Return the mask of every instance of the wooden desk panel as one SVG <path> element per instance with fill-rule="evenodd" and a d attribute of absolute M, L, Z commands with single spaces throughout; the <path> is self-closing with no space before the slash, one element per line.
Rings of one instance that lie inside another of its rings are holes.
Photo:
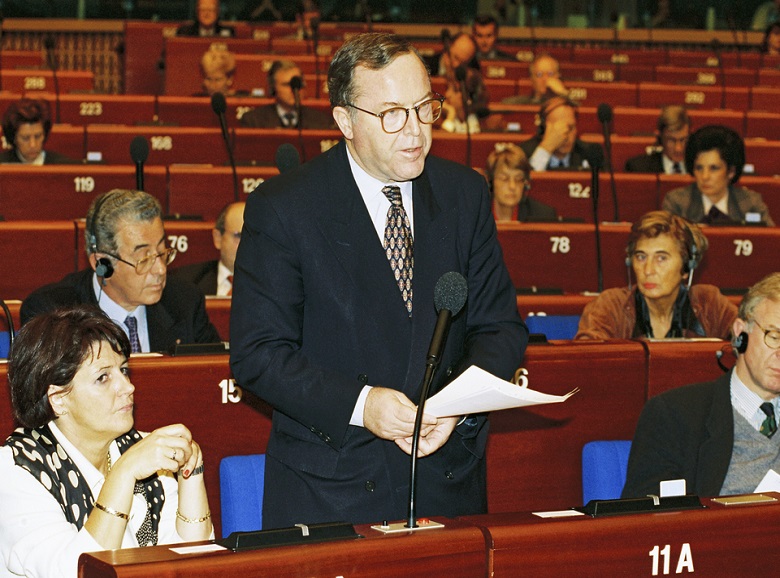
<path fill-rule="evenodd" d="M 75 125 L 98 124 L 119 124 L 132 125 L 153 122 L 155 114 L 154 96 L 147 96 L 91 94 L 60 95 L 60 114 L 61 122 Z"/>
<path fill-rule="evenodd" d="M 0 165 L 0 210 L 7 219 L 22 219 L 55 220 L 84 218 L 93 199 L 98 195 L 116 188 L 135 189 L 135 166 L 79 165 L 61 165 L 27 166 L 19 164 Z M 164 167 L 145 167 L 144 187 L 148 193 L 156 197 L 164 208 L 167 203 L 167 193 L 166 172 Z"/>
<path fill-rule="evenodd" d="M 342 136 L 341 132 L 337 130 L 305 130 L 300 138 L 297 130 L 291 129 L 257 129 L 237 128 L 235 132 L 235 142 L 234 155 L 237 162 L 247 162 L 263 166 L 275 166 L 275 155 L 279 146 L 284 143 L 292 144 L 300 151 L 302 160 L 310 160 L 322 152 L 327 150 L 339 142 Z"/>
<path fill-rule="evenodd" d="M 528 513 L 464 517 L 463 520 L 479 525 L 488 532 L 491 545 L 489 575 L 497 578 L 518 576 L 519 568 L 524 576 L 553 577 L 572 575 L 574 568 L 577 576 L 587 577 L 693 575 L 710 576 L 756 576 L 773 574 L 780 560 L 780 551 L 767 545 L 780 530 L 780 500 L 763 505 L 723 506 L 708 499 L 702 499 L 707 508 L 687 511 L 614 516 L 597 518 L 585 516 L 571 518 L 543 519 Z M 780 494 L 772 493 L 776 500 Z"/>
<path fill-rule="evenodd" d="M 208 128 L 220 128 L 219 119 L 211 107 L 210 98 L 206 97 L 166 96 L 161 96 L 157 98 L 158 106 L 158 114 L 160 122 L 170 125 L 203 127 Z M 256 107 L 270 104 L 274 102 L 271 98 L 237 97 L 227 97 L 226 121 L 229 128 L 240 127 L 240 118 L 247 112 Z M 331 111 L 329 101 L 322 99 L 304 99 L 302 103 L 304 107 L 310 107 L 329 112 Z"/>
<path fill-rule="evenodd" d="M 528 387 L 545 393 L 562 395 L 579 386 L 580 391 L 564 403 L 540 406 L 532 409 L 513 409 L 493 413 L 490 418 L 491 430 L 487 452 L 489 513 L 545 509 L 582 505 L 581 452 L 585 442 L 597 439 L 632 439 L 639 414 L 645 402 L 645 351 L 639 342 L 561 342 L 528 347 L 522 366 L 528 371 Z"/>
<path fill-rule="evenodd" d="M 2 69 L 2 90 L 24 94 L 32 98 L 36 98 L 35 92 L 55 91 L 55 84 L 51 70 L 14 70 Z M 57 73 L 57 82 L 60 94 L 65 94 L 73 92 L 90 92 L 94 90 L 94 74 L 90 71 L 60 70 Z M 53 120 L 55 115 L 55 104 L 51 102 Z"/>
<path fill-rule="evenodd" d="M 704 67 L 689 67 L 677 65 L 671 66 L 659 66 L 655 68 L 655 81 L 659 83 L 670 84 L 712 86 L 722 87 L 722 80 L 720 68 Z M 757 70 L 741 68 L 723 68 L 728 91 L 733 87 L 751 87 L 755 85 L 758 79 Z"/>
<path fill-rule="evenodd" d="M 43 221 L 7 221 L 0 224 L 0 294 L 3 299 L 22 299 L 35 289 L 45 284 L 57 281 L 67 274 L 75 271 L 75 228 L 72 221 L 47 222 Z"/>
<path fill-rule="evenodd" d="M 206 307 L 207 313 L 211 322 L 216 328 L 222 340 L 229 341 L 230 314 L 232 301 L 230 297 L 206 296 Z"/>
<path fill-rule="evenodd" d="M 681 105 L 691 109 L 714 109 L 724 108 L 736 110 L 746 110 L 749 106 L 751 89 L 744 87 L 733 87 L 726 90 L 725 107 L 723 107 L 723 92 L 720 86 L 679 85 L 643 82 L 639 84 L 639 95 L 638 106 L 643 107 L 661 107 L 674 104 Z"/>
<path fill-rule="evenodd" d="M 673 341 L 651 340 L 642 342 L 648 351 L 648 388 L 647 395 L 648 399 L 670 389 L 689 384 L 715 380 L 724 373 L 717 363 L 715 355 L 717 351 L 725 352 L 721 361 L 726 367 L 732 367 L 736 360 L 729 342 L 718 340 L 686 340 L 683 344 Z"/>
<path fill-rule="evenodd" d="M 365 538 L 338 542 L 271 548 L 233 553 L 227 550 L 203 555 L 177 555 L 164 546 L 109 551 L 85 554 L 79 560 L 79 578 L 98 578 L 111 577 L 134 578 L 186 576 L 190 578 L 221 576 L 272 576 L 280 578 L 311 576 L 342 576 L 352 578 L 397 578 L 401 576 L 439 576 L 472 578 L 486 575 L 487 551 L 484 534 L 480 528 L 459 520 L 444 519 L 446 528 L 420 532 L 383 535 L 366 525 L 358 525 L 354 529 Z"/>

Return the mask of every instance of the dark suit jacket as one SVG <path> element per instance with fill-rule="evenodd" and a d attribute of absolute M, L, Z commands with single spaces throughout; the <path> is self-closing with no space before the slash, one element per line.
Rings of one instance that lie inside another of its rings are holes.
<path fill-rule="evenodd" d="M 71 164 L 78 164 L 82 161 L 75 160 L 53 151 L 46 150 L 46 154 L 44 158 L 44 165 Z M 10 149 L 0 153 L 0 163 L 21 163 L 14 149 Z"/>
<path fill-rule="evenodd" d="M 671 190 L 664 197 L 661 208 L 683 217 L 694 223 L 702 223 L 705 216 L 702 195 L 695 183 L 686 186 Z M 775 226 L 773 220 L 769 214 L 768 208 L 760 194 L 751 190 L 732 185 L 729 189 L 728 212 L 728 217 L 737 224 L 743 223 L 747 212 L 758 213 L 762 221 L 769 226 Z"/>
<path fill-rule="evenodd" d="M 734 421 L 730 393 L 730 372 L 711 382 L 691 385 L 671 390 L 650 399 L 646 404 L 639 419 L 630 454 L 626 484 L 623 491 L 623 497 L 643 497 L 649 494 L 658 494 L 660 481 L 685 478 L 687 492 L 703 496 L 718 496 L 729 468 L 734 440 Z"/>
<path fill-rule="evenodd" d="M 277 112 L 275 103 L 257 107 L 243 114 L 240 120 L 240 124 L 244 127 L 253 128 L 285 128 Z M 335 122 L 332 115 L 318 109 L 303 106 L 302 109 L 303 129 L 336 129 Z"/>
<path fill-rule="evenodd" d="M 625 172 L 644 173 L 653 173 L 660 174 L 664 173 L 664 169 L 662 159 L 662 152 L 653 152 L 655 153 L 641 155 L 628 159 L 625 166 Z"/>
<path fill-rule="evenodd" d="M 571 152 L 569 167 L 557 167 L 554 169 L 548 166 L 545 170 L 567 170 L 571 171 L 586 170 L 590 170 L 589 166 L 584 166 L 585 161 L 593 158 L 604 159 L 603 151 L 599 145 L 594 143 L 587 143 L 577 139 Z M 529 159 L 541 142 L 541 137 L 535 136 L 519 145 Z"/>
<path fill-rule="evenodd" d="M 212 343 L 221 341 L 218 332 L 208 319 L 203 294 L 195 287 L 189 283 L 168 277 L 160 302 L 147 306 L 146 311 L 151 351 L 166 351 L 178 342 L 183 344 L 196 343 Z M 31 293 L 22 303 L 20 314 L 22 325 L 36 315 L 62 307 L 84 304 L 98 305 L 97 297 L 93 290 L 92 282 L 93 270 L 88 269 L 70 274 L 57 283 L 44 286 Z"/>
<path fill-rule="evenodd" d="M 183 280 L 198 286 L 204 295 L 216 295 L 217 290 L 218 260 L 209 261 L 191 264 L 168 270 L 168 276 Z"/>
<path fill-rule="evenodd" d="M 524 222 L 529 220 L 538 221 L 553 221 L 557 220 L 557 211 L 551 206 L 534 199 L 526 195 L 518 205 L 517 221 Z"/>
<path fill-rule="evenodd" d="M 200 28 L 197 21 L 193 21 L 182 25 L 177 28 L 176 35 L 178 36 L 195 37 L 200 37 Z M 224 26 L 217 22 L 214 27 L 215 31 L 213 37 L 235 37 L 235 32 L 234 28 L 228 26 Z"/>
<path fill-rule="evenodd" d="M 354 181 L 343 142 L 297 169 L 268 180 L 249 196 L 236 264 L 231 321 L 231 367 L 238 382 L 274 407 L 272 431 L 268 442 L 263 519 L 265 527 L 341 519 L 354 523 L 406 517 L 410 458 L 392 442 L 377 438 L 367 429 L 348 425 L 358 397 L 365 384 L 397 389 L 418 403 L 429 344 L 437 317 L 433 302 L 434 286 L 443 272 L 458 271 L 468 279 L 469 298 L 463 310 L 454 318 L 431 390 L 433 394 L 472 363 L 508 380 L 522 359 L 528 332 L 517 313 L 515 292 L 503 261 L 484 178 L 461 165 L 429 156 L 424 173 L 413 182 L 414 214 L 414 313 L 410 319 L 376 231 Z M 486 511 L 484 450 L 488 434 L 485 415 L 460 424 L 440 450 L 418 462 L 418 515 L 453 515 Z"/>

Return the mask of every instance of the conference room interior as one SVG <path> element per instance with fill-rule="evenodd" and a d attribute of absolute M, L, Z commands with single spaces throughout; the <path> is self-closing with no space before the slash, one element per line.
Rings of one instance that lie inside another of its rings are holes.
<path fill-rule="evenodd" d="M 532 389 L 557 396 L 580 389 L 564 403 L 494 412 L 487 452 L 488 515 L 447 521 L 446 544 L 434 536 L 413 539 L 437 551 L 434 575 L 511 575 L 518 564 L 527 564 L 532 575 L 553 575 L 592 555 L 595 569 L 608 567 L 610 555 L 594 553 L 596 545 L 619 541 L 626 531 L 646 532 L 651 545 L 640 553 L 616 546 L 612 554 L 627 569 L 649 571 L 652 544 L 673 544 L 673 565 L 699 530 L 717 523 L 724 528 L 693 547 L 698 571 L 724 572 L 716 548 L 738 543 L 745 547 L 731 564 L 753 564 L 749 555 L 763 552 L 747 512 L 702 498 L 706 512 L 684 512 L 676 529 L 649 515 L 597 518 L 604 525 L 584 527 L 578 519 L 553 520 L 532 515 L 584 506 L 582 449 L 590 441 L 631 439 L 644 403 L 656 394 L 690 383 L 713 380 L 736 362 L 730 342 L 712 339 L 573 341 L 572 323 L 601 290 L 627 285 L 625 249 L 631 223 L 659 207 L 667 191 L 692 183 L 692 176 L 623 173 L 626 159 L 657 149 L 655 126 L 660 108 L 673 103 L 687 107 L 693 129 L 719 123 L 737 131 L 745 141 L 746 164 L 739 184 L 760 193 L 776 220 L 780 211 L 780 58 L 760 53 L 761 32 L 729 29 L 727 14 L 719 14 L 714 30 L 642 27 L 635 3 L 627 25 L 617 26 L 602 9 L 583 16 L 605 27 L 577 27 L 578 20 L 551 15 L 544 26 L 514 26 L 501 24 L 498 45 L 515 60 L 482 62 L 481 71 L 490 96 L 490 120 L 478 134 L 453 134 L 435 127 L 431 153 L 483 171 L 488 154 L 504 143 L 522 143 L 536 133 L 538 105 L 502 105 L 501 99 L 530 91 L 529 64 L 538 52 L 555 56 L 571 95 L 579 102 L 578 127 L 582 140 L 603 145 L 609 138 L 613 173 L 554 171 L 532 174 L 533 196 L 554 207 L 561 218 L 556 222 L 498 223 L 498 239 L 517 294 L 518 310 L 534 334 L 517 376 Z M 346 37 L 369 30 L 407 34 L 424 56 L 441 51 L 441 30 L 470 32 L 470 22 L 321 21 L 317 38 L 298 38 L 295 21 L 230 20 L 234 38 L 182 38 L 174 34 L 188 13 L 183 5 L 177 19 L 4 19 L 0 48 L 0 111 L 23 96 L 48 100 L 55 121 L 46 147 L 81 161 L 77 164 L 36 166 L 0 165 L 0 295 L 11 317 L 0 315 L 0 340 L 8 350 L 9 332 L 18 329 L 20 302 L 35 289 L 88 266 L 84 243 L 84 216 L 94 196 L 115 188 L 135 188 L 139 169 L 130 154 L 132 140 L 142 136 L 150 147 L 142 168 L 144 189 L 163 205 L 167 242 L 179 252 L 171 268 L 216 258 L 211 233 L 218 212 L 233 199 L 246 200 L 258 184 L 277 175 L 276 154 L 282 144 L 294 145 L 302 160 L 311 159 L 340 141 L 338 130 L 247 129 L 238 120 L 251 108 L 271 103 L 266 73 L 275 59 L 291 59 L 301 68 L 307 88 L 306 106 L 329 111 L 326 80 L 328 62 Z M 136 428 L 150 432 L 160 423 L 185 422 L 201 442 L 207 466 L 205 476 L 217 539 L 222 538 L 219 463 L 227 456 L 264 453 L 271 426 L 271 408 L 232 380 L 227 353 L 188 356 L 138 354 L 129 360 L 136 391 Z M 715 284 L 736 305 L 751 285 L 777 269 L 778 228 L 762 226 L 704 226 L 710 249 L 694 273 L 694 283 Z M 198 96 L 200 55 L 216 45 L 236 55 L 235 87 L 243 95 L 226 98 L 227 145 L 210 97 Z M 345 549 L 366 555 L 355 575 L 393 575 L 420 560 L 406 554 L 378 570 L 392 549 L 374 539 Z M 128 576 L 132 560 L 175 567 L 182 559 L 161 550 L 144 558 L 97 555 L 83 563 L 96 571 L 103 563 Z M 229 562 L 221 557 L 192 572 L 274 568 L 258 553 Z M 222 339 L 229 341 L 230 298 L 206 297 L 207 310 Z M 555 539 L 591 545 L 593 551 L 564 554 L 548 549 L 529 556 L 526 551 Z M 324 544 L 306 563 L 311 572 L 344 571 Z M 7 389 L 0 397 L 0 433 L 5 437 L 15 427 Z M 775 529 L 773 504 L 749 506 Z M 293 555 L 279 554 L 274 563 L 295 573 Z M 608 104 L 613 117 L 607 132 L 596 111 Z M 444 95 L 446 80 L 433 77 L 433 89 Z M 0 360 L 0 381 L 6 383 L 6 363 Z M 358 533 L 371 536 L 371 528 L 360 526 Z"/>

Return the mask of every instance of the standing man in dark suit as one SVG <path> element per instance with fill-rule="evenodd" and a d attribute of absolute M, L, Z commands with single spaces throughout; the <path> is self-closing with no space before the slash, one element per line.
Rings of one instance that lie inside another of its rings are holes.
<path fill-rule="evenodd" d="M 343 519 L 353 523 L 404 518 L 407 509 L 411 437 L 429 344 L 437 316 L 433 302 L 434 285 L 443 273 L 455 270 L 467 278 L 469 297 L 464 309 L 454 318 L 431 390 L 432 395 L 473 364 L 507 380 L 519 364 L 527 342 L 527 330 L 517 314 L 514 291 L 498 243 L 485 180 L 471 169 L 429 155 L 433 124 L 441 113 L 441 100 L 433 94 L 425 65 L 409 43 L 398 36 L 377 33 L 358 35 L 346 42 L 333 58 L 328 75 L 329 95 L 344 141 L 299 168 L 264 182 L 249 198 L 237 260 L 231 321 L 231 367 L 238 382 L 274 406 L 273 427 L 267 450 L 263 520 L 266 528 Z M 486 511 L 485 448 L 488 432 L 486 415 L 435 418 L 424 416 L 419 453 L 418 514 L 458 515 Z"/>
<path fill-rule="evenodd" d="M 237 249 L 240 242 L 245 204 L 244 202 L 234 202 L 227 205 L 218 216 L 212 233 L 214 246 L 220 252 L 220 259 L 192 264 L 170 270 L 171 277 L 186 280 L 198 286 L 205 295 L 232 296 L 232 284 L 236 254 Z"/>
<path fill-rule="evenodd" d="M 685 478 L 687 493 L 710 496 L 752 493 L 770 469 L 780 473 L 780 435 L 776 435 L 778 410 L 780 406 L 780 273 L 772 273 L 754 285 L 744 297 L 733 325 L 733 347 L 738 356 L 733 370 L 714 381 L 673 389 L 650 399 L 641 413 L 631 450 L 623 497 L 643 497 L 649 494 L 658 495 L 660 481 Z"/>
<path fill-rule="evenodd" d="M 85 236 L 90 268 L 67 276 L 59 282 L 37 289 L 23 301 L 20 314 L 22 323 L 41 313 L 58 308 L 80 304 L 94 304 L 127 331 L 134 352 L 164 351 L 179 343 L 209 343 L 221 341 L 206 312 L 203 294 L 192 284 L 167 278 L 167 267 L 175 258 L 176 250 L 167 247 L 160 206 L 155 197 L 140 191 L 116 189 L 95 198 L 87 214 Z"/>
<path fill-rule="evenodd" d="M 626 172 L 666 174 L 685 174 L 685 150 L 690 132 L 690 119 L 684 107 L 676 105 L 671 105 L 663 108 L 657 122 L 657 129 L 656 133 L 658 146 L 650 153 L 628 159 L 625 166 Z"/>
<path fill-rule="evenodd" d="M 224 26 L 219 23 L 219 19 L 220 9 L 219 0 L 197 0 L 196 9 L 195 21 L 180 26 L 177 30 L 176 36 L 213 37 L 231 37 L 235 36 L 235 31 L 232 27 Z"/>
<path fill-rule="evenodd" d="M 241 126 L 249 128 L 297 128 L 310 129 L 332 129 L 336 127 L 331 115 L 317 109 L 300 105 L 300 111 L 298 106 L 304 97 L 305 86 L 300 68 L 294 62 L 287 60 L 275 60 L 268 71 L 268 80 L 269 94 L 275 99 L 274 103 L 257 107 L 243 114 L 240 120 Z M 293 84 L 295 79 L 300 83 L 297 103 Z"/>

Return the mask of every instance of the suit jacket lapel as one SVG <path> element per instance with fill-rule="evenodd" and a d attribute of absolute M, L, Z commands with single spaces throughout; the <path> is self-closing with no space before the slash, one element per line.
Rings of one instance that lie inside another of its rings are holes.
<path fill-rule="evenodd" d="M 733 412 L 730 395 L 730 380 L 731 372 L 718 378 L 717 386 L 713 394 L 711 410 L 706 426 L 709 437 L 702 443 L 699 453 L 699 463 L 697 469 L 702 478 L 699 482 L 700 493 L 706 495 L 718 495 L 728 470 L 732 452 L 734 437 Z"/>
<path fill-rule="evenodd" d="M 154 305 L 146 305 L 147 326 L 150 345 L 150 350 L 153 352 L 166 350 L 175 341 L 174 326 L 174 320 L 163 304 L 162 300 Z"/>

